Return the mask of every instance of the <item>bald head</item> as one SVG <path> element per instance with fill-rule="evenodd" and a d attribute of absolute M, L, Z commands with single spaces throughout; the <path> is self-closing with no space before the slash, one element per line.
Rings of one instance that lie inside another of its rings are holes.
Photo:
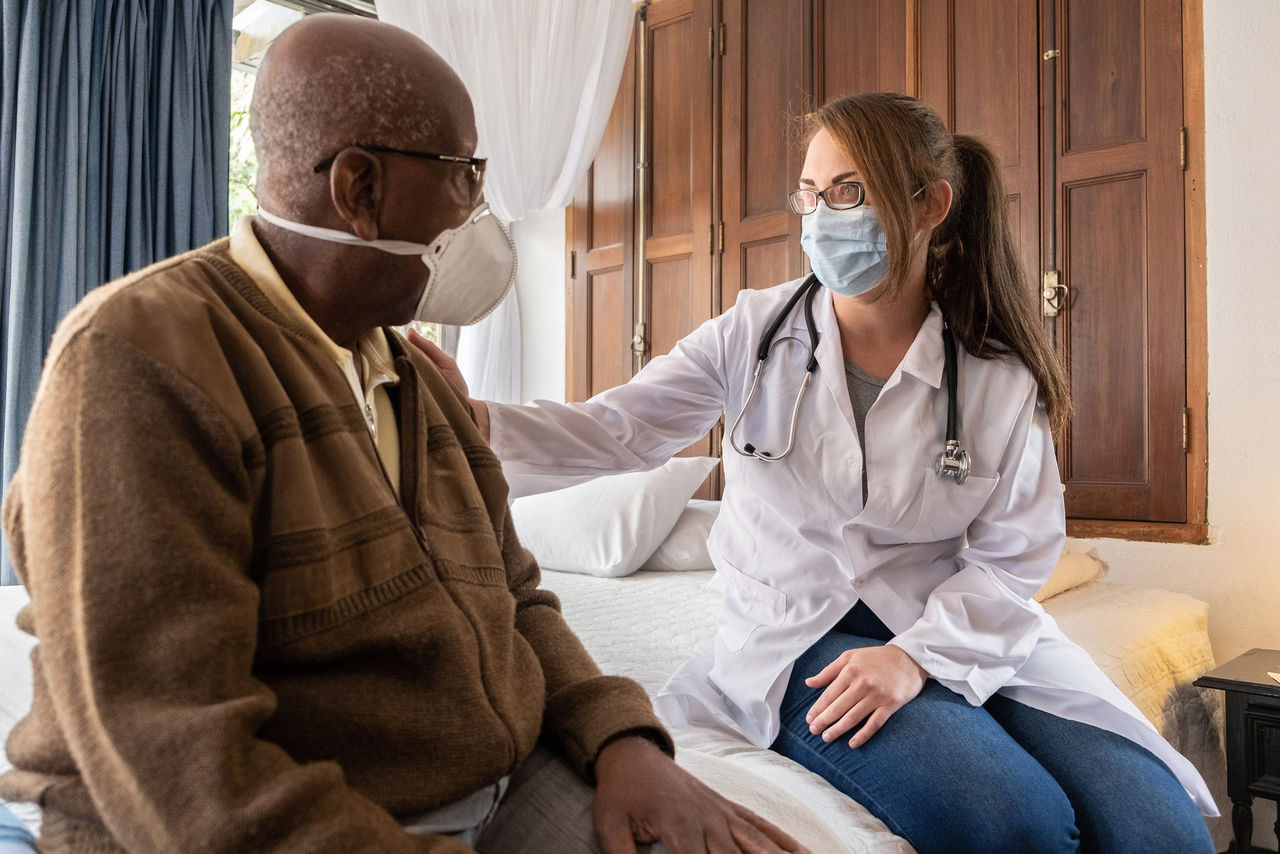
<path fill-rule="evenodd" d="M 300 215 L 327 196 L 327 182 L 313 173 L 313 166 L 346 146 L 362 144 L 469 155 L 475 141 L 474 116 L 466 89 L 450 66 L 420 39 L 397 27 L 356 16 L 324 14 L 306 17 L 280 35 L 265 55 L 256 83 L 251 113 L 251 126 L 259 164 L 258 194 L 263 203 L 282 215 Z"/>

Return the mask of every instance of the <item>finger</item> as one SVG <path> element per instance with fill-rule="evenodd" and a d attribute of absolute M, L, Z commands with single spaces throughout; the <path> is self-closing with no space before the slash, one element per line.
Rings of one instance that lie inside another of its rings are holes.
<path fill-rule="evenodd" d="M 416 328 L 409 326 L 407 339 L 438 365 L 442 363 L 442 360 L 446 362 L 451 361 L 446 353 L 434 343 L 421 334 Z"/>
<path fill-rule="evenodd" d="M 840 718 L 834 722 L 822 733 L 822 737 L 825 742 L 831 742 L 855 727 L 876 711 L 876 703 L 871 697 L 863 697 L 858 703 L 854 705 Z"/>
<path fill-rule="evenodd" d="M 885 722 L 897 709 L 886 706 L 882 706 L 870 715 L 863 727 L 850 739 L 849 745 L 853 750 L 863 746 L 873 736 L 878 732 Z"/>
<path fill-rule="evenodd" d="M 597 815 L 595 823 L 596 838 L 601 854 L 637 854 L 636 845 L 628 823 L 624 817 L 618 818 Z"/>
<path fill-rule="evenodd" d="M 800 852 L 808 854 L 808 850 L 797 840 L 772 823 L 748 809 L 736 804 L 735 811 L 740 818 L 751 826 L 772 844 L 783 851 L 790 852 Z M 774 849 L 766 847 L 760 850 L 772 852 Z M 735 831 L 735 839 L 739 839 L 738 835 Z"/>
<path fill-rule="evenodd" d="M 850 688 L 833 696 L 825 706 L 815 712 L 811 708 L 808 720 L 810 732 L 816 734 L 837 721 L 862 699 L 859 693 Z M 819 702 L 826 698 L 825 693 Z"/>
<path fill-rule="evenodd" d="M 739 854 L 750 849 L 741 848 L 737 839 L 737 835 L 732 826 L 737 819 L 728 817 L 724 821 L 716 821 L 710 826 L 706 828 L 705 838 L 706 850 L 709 854 Z"/>
<path fill-rule="evenodd" d="M 818 673 L 805 679 L 805 683 L 811 687 L 816 688 L 821 687 L 828 684 L 837 677 L 844 667 L 849 654 L 845 653 L 840 655 L 826 666 Z"/>
<path fill-rule="evenodd" d="M 813 725 L 826 710 L 841 697 L 851 692 L 850 703 L 860 699 L 862 692 L 856 691 L 851 687 L 852 675 L 845 673 L 832 682 L 820 696 L 810 709 L 806 716 L 807 722 Z"/>

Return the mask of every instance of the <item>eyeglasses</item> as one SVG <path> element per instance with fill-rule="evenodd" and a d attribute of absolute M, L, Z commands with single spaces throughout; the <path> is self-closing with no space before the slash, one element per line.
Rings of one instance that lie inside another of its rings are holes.
<path fill-rule="evenodd" d="M 865 200 L 865 191 L 862 183 L 850 181 L 834 184 L 821 191 L 803 189 L 790 192 L 787 197 L 789 205 L 795 213 L 803 216 L 811 214 L 816 211 L 819 199 L 824 200 L 828 207 L 834 210 L 848 210 L 862 205 Z"/>
<path fill-rule="evenodd" d="M 471 186 L 473 200 L 478 199 L 484 182 L 487 159 L 407 150 L 384 146 L 356 144 L 355 147 L 371 152 L 396 154 L 442 162 L 464 164 L 468 167 L 465 173 Z M 314 172 L 319 173 L 331 167 L 338 154 L 334 154 L 315 165 Z"/>

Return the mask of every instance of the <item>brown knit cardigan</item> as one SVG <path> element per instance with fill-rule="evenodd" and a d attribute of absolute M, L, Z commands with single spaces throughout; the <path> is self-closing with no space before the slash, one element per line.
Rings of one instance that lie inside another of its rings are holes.
<path fill-rule="evenodd" d="M 42 846 L 49 851 L 466 851 L 450 839 L 406 835 L 394 819 L 444 806 L 512 772 L 542 737 L 586 778 L 601 744 L 620 732 L 643 728 L 672 749 L 639 684 L 601 674 L 563 620 L 555 595 L 538 588 L 538 567 L 513 532 L 501 466 L 477 432 L 469 409 L 427 359 L 388 330 L 401 383 L 393 393 L 401 438 L 401 499 L 396 497 L 344 376 L 319 344 L 275 310 L 219 241 L 94 291 L 62 323 L 52 344 L 3 516 L 18 572 L 32 597 L 18 624 L 36 637 L 34 706 L 6 743 L 14 769 L 0 781 L 3 797 L 40 803 L 45 816 Z"/>

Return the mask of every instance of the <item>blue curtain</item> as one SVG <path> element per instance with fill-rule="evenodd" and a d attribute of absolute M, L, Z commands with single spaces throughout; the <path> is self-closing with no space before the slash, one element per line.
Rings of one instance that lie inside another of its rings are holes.
<path fill-rule="evenodd" d="M 199 246 L 227 233 L 232 0 L 0 0 L 0 368 L 4 487 L 17 466 L 22 433 L 51 335 L 61 317 L 94 287 L 169 256 Z M 14 583 L 7 545 L 3 546 L 0 583 Z"/>

